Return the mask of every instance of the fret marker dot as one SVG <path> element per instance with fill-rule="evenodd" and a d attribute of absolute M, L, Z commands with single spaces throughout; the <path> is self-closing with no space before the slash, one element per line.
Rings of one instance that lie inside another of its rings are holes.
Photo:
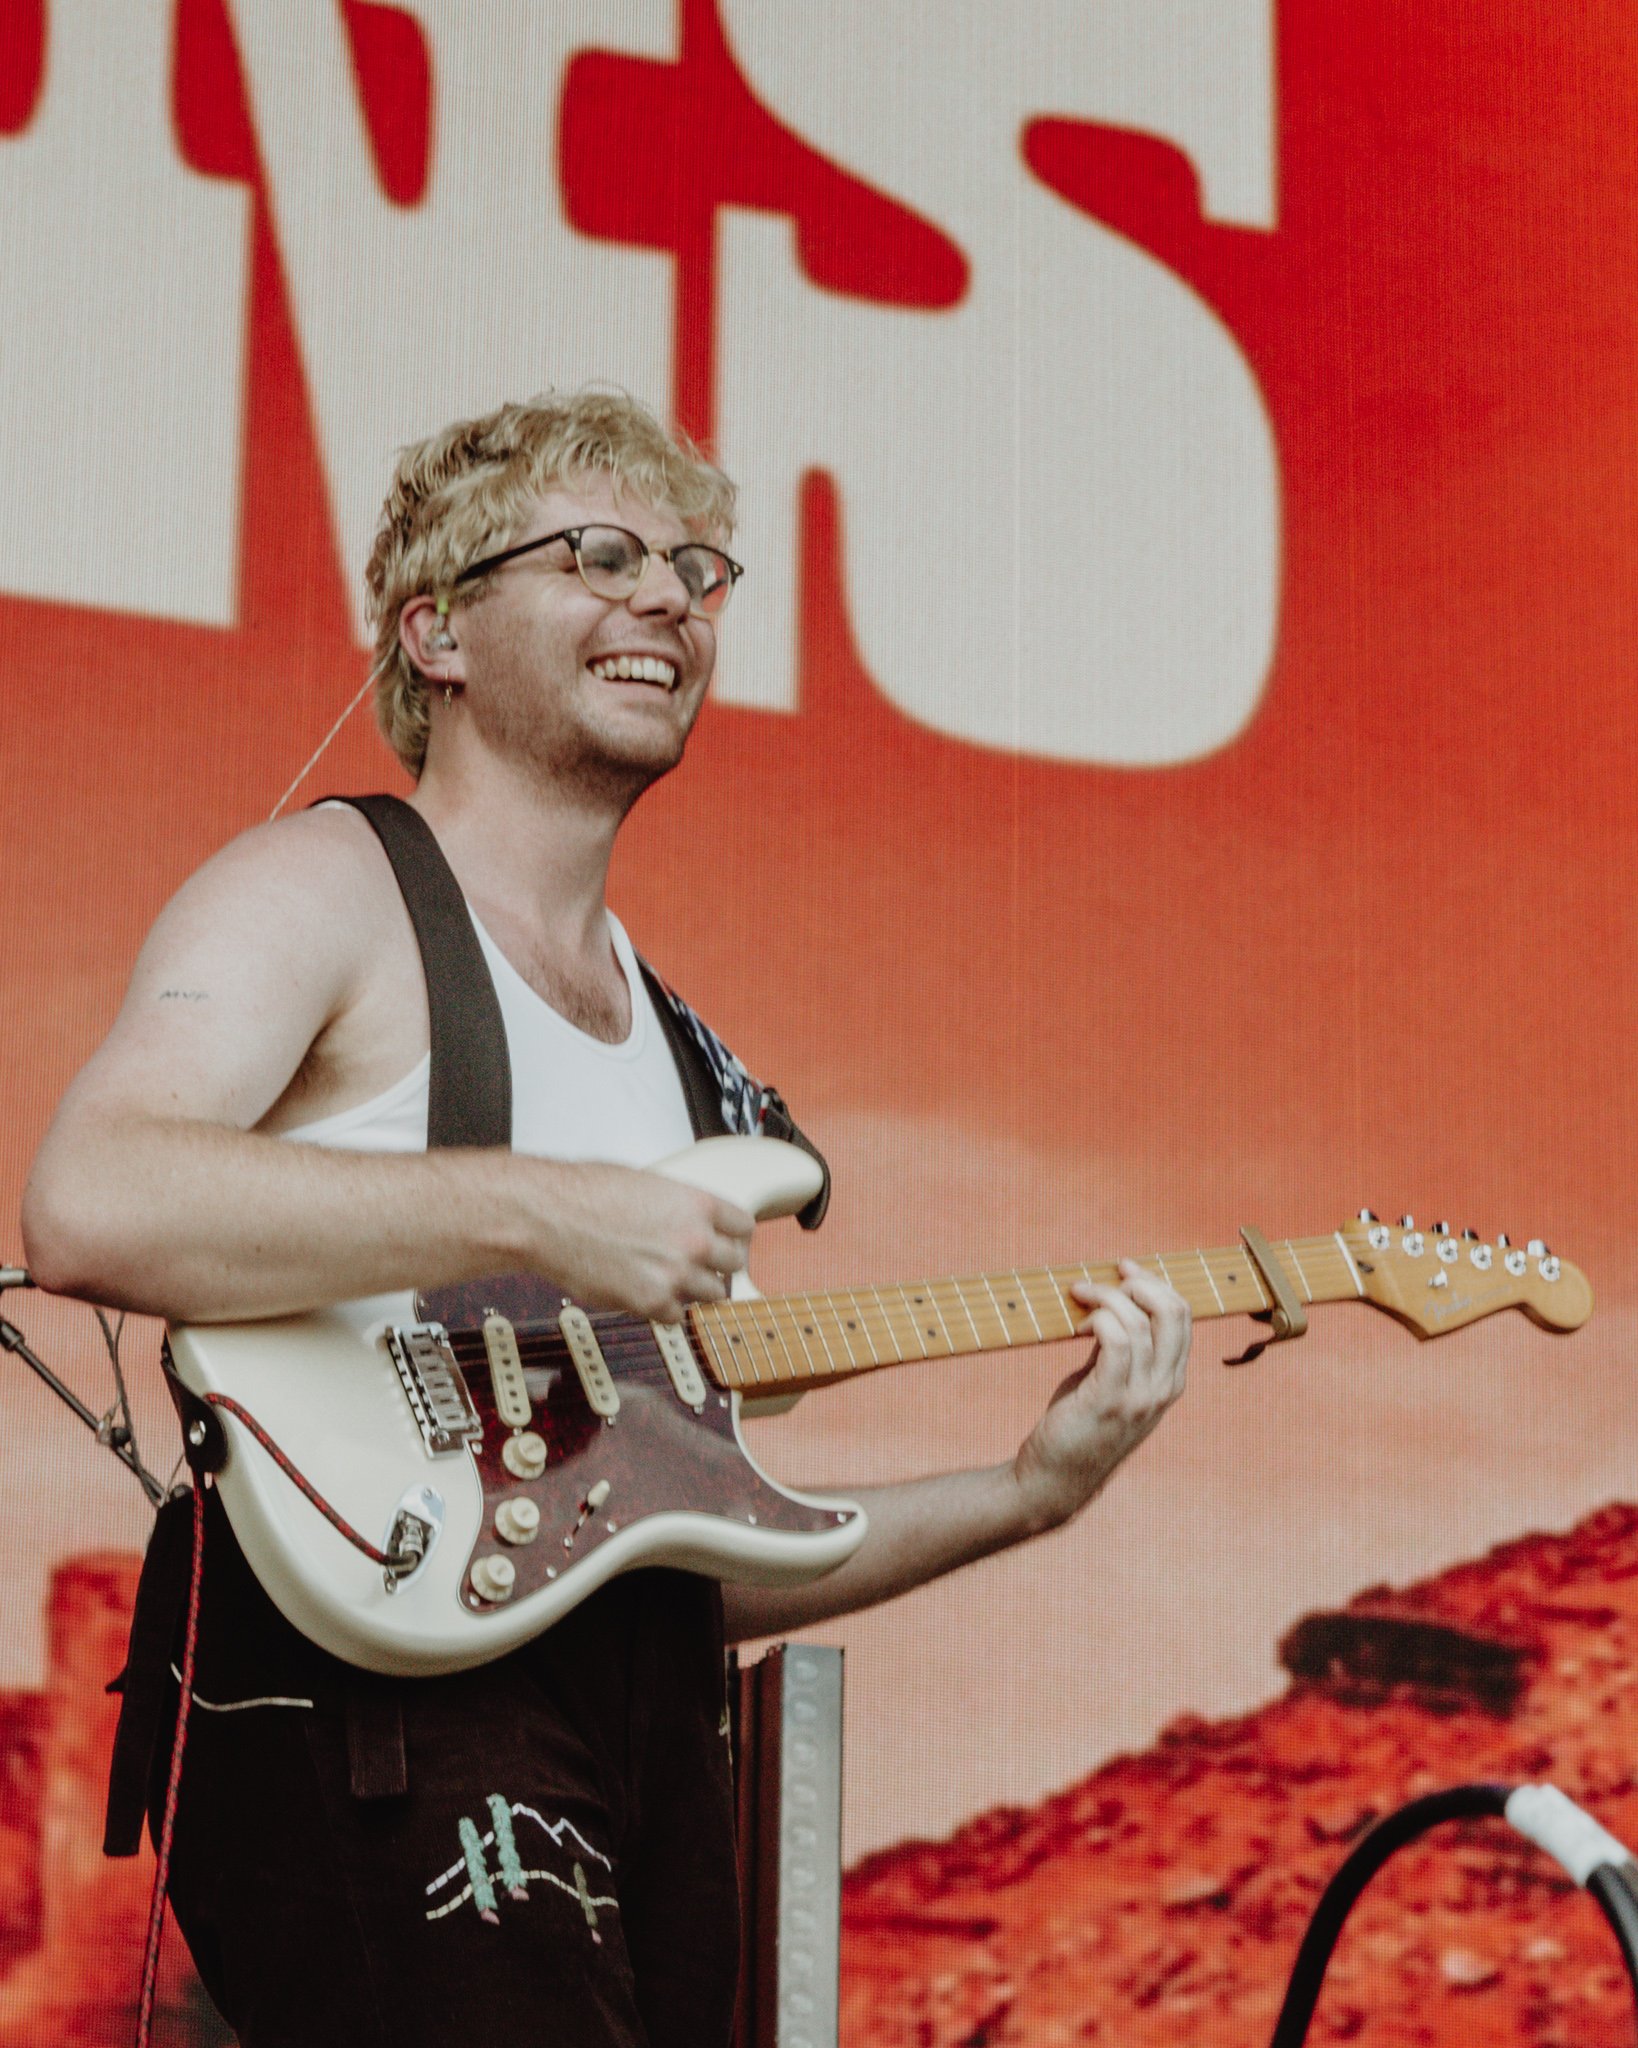
<path fill-rule="evenodd" d="M 856 1323 L 849 1321 L 846 1326 L 849 1330 L 853 1330 L 857 1328 Z"/>

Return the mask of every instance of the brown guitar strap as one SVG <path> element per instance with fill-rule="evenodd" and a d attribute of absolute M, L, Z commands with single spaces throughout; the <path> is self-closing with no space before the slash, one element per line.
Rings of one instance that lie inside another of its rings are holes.
<path fill-rule="evenodd" d="M 390 794 L 337 798 L 359 812 L 375 831 L 391 864 L 410 917 L 421 956 L 428 997 L 431 1048 L 427 1149 L 455 1146 L 510 1146 L 512 1135 L 511 1073 L 505 1029 L 499 1001 L 460 887 L 429 826 L 409 804 Z"/>

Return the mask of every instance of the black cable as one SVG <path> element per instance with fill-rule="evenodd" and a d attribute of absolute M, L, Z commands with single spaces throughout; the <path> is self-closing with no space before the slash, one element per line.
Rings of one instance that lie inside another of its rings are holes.
<path fill-rule="evenodd" d="M 1269 2048 L 1301 2048 L 1316 2006 L 1330 1957 L 1348 1915 L 1373 1876 L 1399 1849 L 1446 1820 L 1502 1816 L 1512 1787 L 1501 1784 L 1479 1784 L 1450 1788 L 1412 1801 L 1378 1824 L 1355 1847 L 1329 1881 L 1302 1940 Z"/>
<path fill-rule="evenodd" d="M 1585 1888 L 1598 1903 L 1619 1945 L 1638 1999 L 1638 1898 L 1634 1895 L 1632 1866 L 1619 1867 L 1604 1863 L 1587 1877 Z"/>

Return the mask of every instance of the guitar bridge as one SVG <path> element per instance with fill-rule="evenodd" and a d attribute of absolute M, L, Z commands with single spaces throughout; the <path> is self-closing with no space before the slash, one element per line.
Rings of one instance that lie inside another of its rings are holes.
<path fill-rule="evenodd" d="M 430 1455 L 443 1456 L 459 1452 L 482 1435 L 482 1424 L 443 1325 L 423 1324 L 401 1329 L 389 1325 L 385 1333 L 386 1344 Z"/>

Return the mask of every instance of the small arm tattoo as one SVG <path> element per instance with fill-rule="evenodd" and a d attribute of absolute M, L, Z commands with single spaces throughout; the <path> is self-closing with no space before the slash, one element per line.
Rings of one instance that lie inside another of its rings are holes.
<path fill-rule="evenodd" d="M 209 999 L 206 991 L 195 989 L 169 988 L 160 992 L 158 1001 L 202 1002 Z"/>

